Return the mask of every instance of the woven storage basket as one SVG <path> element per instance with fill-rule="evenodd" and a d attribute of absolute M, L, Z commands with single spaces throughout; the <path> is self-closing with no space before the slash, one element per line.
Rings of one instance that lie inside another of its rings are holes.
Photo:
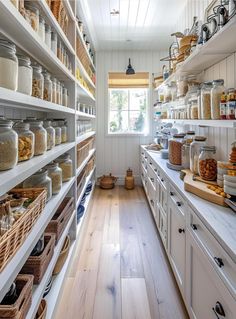
<path fill-rule="evenodd" d="M 30 307 L 32 300 L 33 277 L 34 276 L 28 275 L 18 275 L 15 280 L 17 292 L 18 297 L 14 304 L 8 305 L 0 305 L 0 319 L 25 319 L 28 311 Z"/>
<path fill-rule="evenodd" d="M 53 275 L 57 275 L 61 270 L 67 258 L 69 253 L 70 243 L 70 238 L 68 235 L 65 240 L 61 251 L 55 266 L 53 271 Z"/>
<path fill-rule="evenodd" d="M 66 225 L 74 210 L 74 198 L 72 197 L 65 197 L 61 204 L 60 205 L 52 219 L 49 223 L 46 229 L 47 234 L 48 233 L 54 233 L 56 237 L 56 245 L 60 238 L 62 233 L 66 226 Z"/>
<path fill-rule="evenodd" d="M 95 157 L 93 156 L 89 161 L 87 164 L 86 168 L 87 170 L 87 175 L 89 175 L 89 174 L 92 170 L 94 168 L 95 162 Z"/>
<path fill-rule="evenodd" d="M 80 174 L 77 179 L 77 197 L 79 197 L 83 188 L 84 185 L 86 181 L 87 172 L 85 167 L 84 169 Z"/>
<path fill-rule="evenodd" d="M 35 319 L 44 319 L 46 318 L 47 308 L 47 303 L 45 299 L 42 299 L 41 301 L 35 317 Z"/>
<path fill-rule="evenodd" d="M 55 242 L 55 234 L 45 234 L 44 238 L 45 244 L 45 246 L 43 252 L 38 256 L 30 256 L 27 260 L 22 269 L 20 273 L 25 274 L 32 274 L 34 277 L 34 284 L 39 284 L 52 258 L 54 252 Z"/>
<path fill-rule="evenodd" d="M 62 0 L 52 0 L 51 3 L 51 10 L 53 14 L 57 20 L 58 22 L 60 15 L 60 13 L 62 9 L 63 5 Z"/>
<path fill-rule="evenodd" d="M 77 149 L 77 167 L 79 167 L 89 154 L 90 149 L 92 149 L 93 141 L 92 139 L 86 139 L 86 140 L 78 144 Z"/>
<path fill-rule="evenodd" d="M 3 235 L 0 239 L 0 273 L 15 254 L 24 242 L 27 236 L 30 232 L 35 223 L 42 212 L 45 206 L 47 193 L 45 189 L 35 188 L 30 189 L 15 189 L 11 190 L 11 193 L 18 194 L 19 196 L 33 199 L 33 202 L 29 205 L 27 209 L 21 217 L 13 224 L 12 228 Z"/>

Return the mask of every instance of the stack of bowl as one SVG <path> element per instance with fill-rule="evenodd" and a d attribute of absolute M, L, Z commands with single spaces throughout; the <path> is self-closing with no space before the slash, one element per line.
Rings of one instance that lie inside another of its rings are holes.
<path fill-rule="evenodd" d="M 217 164 L 217 184 L 221 187 L 225 186 L 224 185 L 224 175 L 227 175 L 228 167 L 230 163 L 228 162 L 218 161 Z"/>

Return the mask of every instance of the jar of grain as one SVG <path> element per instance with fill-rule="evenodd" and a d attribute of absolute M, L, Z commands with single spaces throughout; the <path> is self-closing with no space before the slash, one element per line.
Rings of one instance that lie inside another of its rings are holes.
<path fill-rule="evenodd" d="M 51 26 L 49 24 L 45 24 L 45 42 L 49 49 L 50 48 L 51 50 Z"/>
<path fill-rule="evenodd" d="M 25 7 L 29 13 L 30 20 L 31 26 L 38 34 L 39 31 L 39 10 L 34 4 L 32 1 L 25 1 Z"/>
<path fill-rule="evenodd" d="M 184 134 L 174 134 L 172 138 L 170 139 L 169 140 L 169 162 L 174 165 L 181 165 L 182 163 L 182 146 L 184 143 Z"/>
<path fill-rule="evenodd" d="M 53 77 L 51 78 L 52 84 L 52 101 L 53 103 L 57 103 L 57 81 L 55 77 Z"/>
<path fill-rule="evenodd" d="M 187 94 L 188 90 L 188 85 L 187 78 L 185 76 L 181 76 L 177 81 L 177 98 L 183 97 Z"/>
<path fill-rule="evenodd" d="M 30 129 L 30 123 L 19 122 L 14 125 L 14 129 L 17 133 L 18 135 L 18 162 L 25 161 L 31 159 L 34 155 L 34 145 L 35 143 L 34 138 L 34 134 Z"/>
<path fill-rule="evenodd" d="M 236 105 L 236 92 L 234 88 L 230 88 L 229 90 L 228 88 L 227 97 L 227 119 L 235 119 Z"/>
<path fill-rule="evenodd" d="M 220 118 L 220 110 L 221 96 L 224 91 L 225 91 L 224 84 L 224 80 L 222 79 L 218 79 L 220 80 L 214 80 L 213 82 L 213 86 L 211 90 L 211 119 L 215 120 L 219 120 Z"/>
<path fill-rule="evenodd" d="M 43 122 L 39 120 L 35 120 L 31 121 L 31 120 L 28 122 L 27 120 L 24 122 L 27 122 L 30 124 L 30 130 L 34 133 L 35 137 L 35 141 L 34 154 L 35 156 L 44 154 L 46 152 L 47 148 L 47 132 L 43 127 Z"/>
<path fill-rule="evenodd" d="M 50 73 L 46 71 L 43 72 L 44 80 L 44 100 L 51 102 L 52 102 L 52 82 L 50 77 Z"/>
<path fill-rule="evenodd" d="M 56 93 L 57 91 L 56 103 L 61 105 L 62 104 L 61 101 L 61 86 L 60 81 L 56 80 L 56 86 L 57 84 L 56 89 L 57 90 Z"/>
<path fill-rule="evenodd" d="M 33 73 L 32 90 L 32 96 L 43 99 L 44 91 L 44 78 L 42 74 L 42 67 L 36 63 L 33 63 L 32 65 L 33 69 Z"/>
<path fill-rule="evenodd" d="M 214 146 L 202 146 L 200 149 L 201 152 L 199 158 L 199 174 L 202 179 L 209 181 L 216 180 L 217 176 L 217 162 L 215 157 L 216 151 L 216 147 Z"/>
<path fill-rule="evenodd" d="M 60 191 L 62 187 L 62 169 L 60 168 L 58 163 L 54 162 L 52 162 L 45 167 L 48 171 L 48 176 L 51 178 L 52 182 L 52 194 L 58 194 Z"/>
<path fill-rule="evenodd" d="M 3 39 L 0 39 L 0 87 L 1 87 L 16 91 L 17 90 L 18 74 L 18 60 L 16 54 L 16 49 L 15 45 L 11 42 L 7 40 Z"/>
<path fill-rule="evenodd" d="M 182 147 L 182 160 L 181 158 L 182 165 L 184 169 L 189 169 L 190 167 L 190 145 L 189 143 L 185 143 Z"/>
<path fill-rule="evenodd" d="M 31 65 L 31 61 L 29 57 L 21 55 L 17 55 L 18 59 L 18 86 L 17 91 L 31 96 L 32 94 L 32 79 L 33 73 Z"/>
<path fill-rule="evenodd" d="M 203 120 L 207 120 L 211 119 L 211 98 L 212 82 L 204 82 L 204 83 L 201 89 L 201 119 Z"/>
<path fill-rule="evenodd" d="M 191 112 L 190 117 L 193 121 L 194 120 L 199 118 L 198 112 L 199 108 L 198 101 L 197 99 L 193 99 L 191 102 Z"/>
<path fill-rule="evenodd" d="M 198 175 L 198 164 L 200 152 L 200 148 L 206 144 L 206 137 L 202 136 L 196 136 L 195 135 L 194 140 L 190 145 L 190 170 L 191 170 L 193 174 Z"/>
<path fill-rule="evenodd" d="M 68 141 L 68 137 L 67 130 L 66 120 L 64 119 L 60 120 L 57 120 L 58 125 L 61 129 L 61 143 L 64 143 Z"/>
<path fill-rule="evenodd" d="M 62 98 L 62 105 L 66 107 L 68 107 L 68 91 L 66 87 L 64 86 L 63 85 Z"/>
<path fill-rule="evenodd" d="M 55 145 L 57 145 L 61 144 L 62 140 L 61 142 L 61 128 L 59 127 L 57 122 L 55 120 L 54 122 L 53 120 L 52 125 L 55 131 Z"/>
<path fill-rule="evenodd" d="M 50 120 L 45 120 L 44 122 L 43 120 L 43 125 L 47 132 L 47 150 L 51 150 L 54 146 L 55 148 L 55 129 L 52 127 L 51 122 Z"/>
<path fill-rule="evenodd" d="M 57 41 L 57 33 L 53 30 L 52 29 L 51 36 L 51 49 L 53 53 L 57 56 L 57 46 L 58 48 Z"/>
<path fill-rule="evenodd" d="M 73 173 L 73 164 L 71 159 L 70 154 L 66 153 L 56 159 L 56 161 L 59 165 L 62 170 L 62 181 L 65 182 L 69 181 L 72 177 Z"/>
<path fill-rule="evenodd" d="M 16 132 L 12 129 L 13 122 L 11 121 L 4 120 L 0 120 L 0 171 L 7 170 L 12 168 L 16 166 L 18 159 L 18 136 Z"/>
<path fill-rule="evenodd" d="M 42 41 L 43 42 L 45 42 L 45 21 L 44 19 L 40 14 L 39 19 L 39 29 L 38 34 Z"/>
<path fill-rule="evenodd" d="M 41 169 L 32 175 L 23 182 L 23 188 L 45 188 L 47 191 L 47 201 L 49 201 L 51 199 L 52 195 L 52 181 L 50 177 L 49 178 L 47 169 L 43 168 L 45 169 Z"/>

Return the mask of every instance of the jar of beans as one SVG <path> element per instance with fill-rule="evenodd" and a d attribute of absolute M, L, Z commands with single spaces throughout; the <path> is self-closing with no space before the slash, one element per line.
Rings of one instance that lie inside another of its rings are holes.
<path fill-rule="evenodd" d="M 199 174 L 201 178 L 205 180 L 210 181 L 216 180 L 217 176 L 217 162 L 215 157 L 216 151 L 216 147 L 214 146 L 202 146 L 200 150 L 201 152 L 199 158 Z"/>
<path fill-rule="evenodd" d="M 183 145 L 185 141 L 184 138 L 185 134 L 174 134 L 172 138 L 170 139 L 169 140 L 169 162 L 174 165 L 181 165 L 182 163 L 182 145 Z"/>

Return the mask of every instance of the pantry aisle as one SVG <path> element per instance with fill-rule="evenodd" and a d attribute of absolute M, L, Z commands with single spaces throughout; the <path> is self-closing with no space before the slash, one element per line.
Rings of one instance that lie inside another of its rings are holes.
<path fill-rule="evenodd" d="M 64 289 L 61 293 L 61 298 L 55 315 L 55 319 L 109 319 L 118 318 L 129 319 L 183 319 L 188 318 L 181 298 L 164 251 L 143 191 L 141 186 L 132 191 L 127 191 L 120 186 L 112 190 L 106 191 L 96 188 L 90 208 L 90 218 L 82 246 L 78 248 L 73 260 L 64 285 Z M 80 255 L 76 253 L 80 251 Z"/>

